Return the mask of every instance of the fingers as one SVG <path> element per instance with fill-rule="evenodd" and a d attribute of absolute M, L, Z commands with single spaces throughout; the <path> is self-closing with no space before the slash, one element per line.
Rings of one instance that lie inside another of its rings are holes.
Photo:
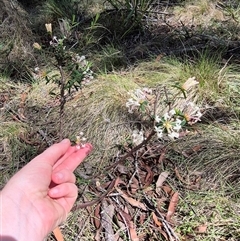
<path fill-rule="evenodd" d="M 55 184 L 70 183 L 74 183 L 76 182 L 76 178 L 74 174 L 70 171 L 66 169 L 62 169 L 62 170 L 58 172 L 54 172 L 52 175 L 52 180 Z"/>
<path fill-rule="evenodd" d="M 54 168 L 54 172 L 57 172 L 61 170 L 66 169 L 73 172 L 76 168 L 86 157 L 91 151 L 92 149 L 92 145 L 88 143 L 82 148 L 78 150 L 75 146 L 70 147 L 67 151 L 70 155 L 66 155 L 66 159 L 61 158 L 61 163 L 57 162 Z"/>
<path fill-rule="evenodd" d="M 64 209 L 66 214 L 71 210 L 77 198 L 78 190 L 75 184 L 71 183 L 65 183 L 58 185 L 51 189 L 50 189 L 48 193 L 49 197 L 55 199 L 55 201 L 59 203 Z"/>
<path fill-rule="evenodd" d="M 62 156 L 66 153 L 70 146 L 70 141 L 69 139 L 65 139 L 59 143 L 53 145 L 47 149 L 41 154 L 32 160 L 32 162 L 44 162 L 48 163 L 53 166 Z"/>
<path fill-rule="evenodd" d="M 77 188 L 75 184 L 71 183 L 64 183 L 56 186 L 49 190 L 48 195 L 49 193 L 49 196 L 56 199 L 57 198 L 77 198 L 78 189 Z"/>
<path fill-rule="evenodd" d="M 76 147 L 70 146 L 63 156 L 54 164 L 53 169 L 55 169 L 63 162 L 77 150 Z"/>

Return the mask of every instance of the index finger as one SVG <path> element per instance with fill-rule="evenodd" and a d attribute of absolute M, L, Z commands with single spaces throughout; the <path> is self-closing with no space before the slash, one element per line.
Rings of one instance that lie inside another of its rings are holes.
<path fill-rule="evenodd" d="M 55 144 L 48 148 L 42 153 L 33 159 L 32 162 L 44 162 L 48 163 L 52 166 L 66 153 L 71 144 L 69 139 L 65 139 L 59 143 Z"/>
<path fill-rule="evenodd" d="M 90 143 L 86 143 L 85 146 L 78 150 L 77 148 L 76 150 L 76 146 L 70 146 L 67 152 L 71 155 L 68 156 L 60 163 L 54 167 L 54 172 L 57 172 L 63 169 L 65 169 L 69 170 L 73 172 L 79 165 L 87 156 L 91 151 L 92 150 L 92 146 Z"/>

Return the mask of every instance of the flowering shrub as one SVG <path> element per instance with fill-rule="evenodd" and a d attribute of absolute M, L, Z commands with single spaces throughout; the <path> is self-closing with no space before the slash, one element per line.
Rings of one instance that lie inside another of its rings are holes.
<path fill-rule="evenodd" d="M 91 64 L 87 61 L 85 56 L 81 56 L 70 51 L 65 44 L 65 41 L 68 39 L 64 36 L 60 39 L 56 36 L 52 36 L 52 26 L 50 22 L 49 24 L 45 24 L 46 29 L 51 38 L 49 42 L 50 50 L 47 48 L 42 48 L 38 43 L 34 43 L 33 46 L 35 49 L 46 52 L 44 53 L 50 55 L 53 53 L 57 63 L 56 65 L 60 72 L 60 75 L 65 75 L 64 76 L 64 89 L 67 89 L 70 94 L 72 87 L 77 90 L 82 87 L 82 85 L 89 83 L 93 78 L 93 73 L 90 68 Z M 61 85 L 63 80 L 63 76 L 60 79 L 58 75 L 50 76 L 52 75 L 46 75 L 45 77 L 47 84 L 51 81 Z"/>
<path fill-rule="evenodd" d="M 67 48 L 65 42 L 67 39 L 66 35 L 62 31 L 63 38 L 59 39 L 55 36 L 53 36 L 52 31 L 52 24 L 50 23 L 45 25 L 48 34 L 50 35 L 51 39 L 49 43 L 49 47 L 42 48 L 38 43 L 34 43 L 33 47 L 39 51 L 43 51 L 51 58 L 52 54 L 55 59 L 55 63 L 53 63 L 53 67 L 57 67 L 59 74 L 51 75 L 46 74 L 45 77 L 47 83 L 52 82 L 56 83 L 59 87 L 59 92 L 60 102 L 59 106 L 60 108 L 59 131 L 59 139 L 62 140 L 62 122 L 65 104 L 67 95 L 66 91 L 68 91 L 68 94 L 71 94 L 73 88 L 77 90 L 82 87 L 83 84 L 90 82 L 93 78 L 93 73 L 90 68 L 91 64 L 87 61 L 85 56 L 81 56 L 70 51 L 71 48 Z M 78 137 L 77 141 L 80 141 L 80 137 Z"/>
<path fill-rule="evenodd" d="M 167 137 L 168 139 L 173 140 L 179 138 L 183 132 L 186 133 L 187 131 L 187 126 L 190 126 L 200 121 L 201 121 L 202 113 L 199 107 L 195 104 L 188 98 L 186 98 L 186 92 L 198 84 L 198 83 L 194 77 L 189 79 L 181 86 L 181 94 L 184 90 L 184 98 L 185 99 L 181 98 L 181 104 L 178 105 L 178 100 L 175 95 L 175 103 L 171 103 L 174 108 L 168 108 L 169 110 L 162 113 L 156 113 L 155 107 L 157 99 L 155 94 L 155 97 L 152 90 L 147 88 L 139 89 L 134 90 L 136 91 L 129 92 L 130 98 L 127 100 L 126 105 L 129 113 L 138 113 L 143 112 L 147 114 L 149 118 L 147 119 L 154 122 L 154 130 L 156 134 L 158 139 L 162 139 Z M 144 136 L 143 131 L 134 130 L 132 136 L 132 140 L 134 145 L 138 145 L 144 140 Z M 160 112 L 159 110 L 156 111 Z"/>

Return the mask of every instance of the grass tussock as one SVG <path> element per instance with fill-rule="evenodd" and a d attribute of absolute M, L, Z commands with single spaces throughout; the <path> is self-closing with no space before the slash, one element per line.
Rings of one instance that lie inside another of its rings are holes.
<path fill-rule="evenodd" d="M 182 21 L 183 23 L 187 23 L 196 24 L 202 27 L 210 26 L 208 25 L 211 24 L 215 21 L 224 21 L 227 19 L 226 18 L 221 10 L 217 7 L 215 2 L 213 1 L 201 0 L 199 1 L 191 1 L 191 3 L 187 2 L 186 2 L 184 7 L 176 7 L 174 11 L 177 16 L 178 16 L 178 20 Z"/>

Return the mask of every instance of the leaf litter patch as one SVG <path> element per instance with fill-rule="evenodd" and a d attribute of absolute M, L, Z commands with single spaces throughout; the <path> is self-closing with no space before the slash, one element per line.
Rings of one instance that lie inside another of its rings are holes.
<path fill-rule="evenodd" d="M 179 235 L 175 230 L 178 224 L 174 217 L 175 212 L 178 207 L 180 196 L 179 192 L 174 189 L 168 181 L 169 178 L 174 178 L 178 180 L 183 180 L 176 166 L 169 159 L 165 158 L 167 151 L 167 147 L 157 142 L 148 144 L 134 152 L 123 161 L 116 160 L 107 174 L 100 174 L 92 179 L 91 183 L 87 186 L 82 194 L 83 203 L 77 203 L 73 209 L 73 212 L 85 207 L 92 215 L 91 222 L 96 229 L 95 236 L 95 240 L 106 240 L 110 241 L 125 240 L 139 241 L 144 240 L 165 240 L 176 241 L 180 240 Z M 189 189 L 200 189 L 201 174 L 196 172 L 196 176 L 189 181 L 183 184 Z M 95 197 L 90 201 L 86 201 L 86 197 L 90 195 Z M 203 228 L 199 227 L 198 233 L 203 232 Z"/>

